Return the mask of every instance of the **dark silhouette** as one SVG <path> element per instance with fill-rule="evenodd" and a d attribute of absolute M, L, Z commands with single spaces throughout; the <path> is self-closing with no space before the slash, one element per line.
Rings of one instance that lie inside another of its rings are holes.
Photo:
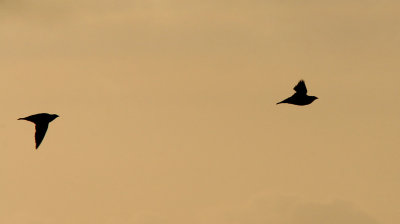
<path fill-rule="evenodd" d="M 35 128 L 36 130 L 35 135 L 36 149 L 38 148 L 44 138 L 45 135 L 48 128 L 49 123 L 58 117 L 60 117 L 58 115 L 54 114 L 43 113 L 39 113 L 39 114 L 32 115 L 24 118 L 20 118 L 17 120 L 26 120 L 34 123 L 35 124 Z"/>
<path fill-rule="evenodd" d="M 285 103 L 303 106 L 306 105 L 311 104 L 314 100 L 318 99 L 317 97 L 313 96 L 308 96 L 307 93 L 307 89 L 304 81 L 302 80 L 300 80 L 298 84 L 294 87 L 294 90 L 297 92 L 290 97 L 282 101 L 277 103 L 278 104 Z"/>

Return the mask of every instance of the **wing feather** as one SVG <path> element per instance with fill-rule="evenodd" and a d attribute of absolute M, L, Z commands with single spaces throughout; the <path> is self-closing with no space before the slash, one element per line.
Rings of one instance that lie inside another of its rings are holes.
<path fill-rule="evenodd" d="M 307 90 L 304 80 L 300 80 L 298 84 L 294 87 L 294 90 L 297 92 L 295 93 L 302 94 L 306 94 L 307 92 Z"/>
<path fill-rule="evenodd" d="M 36 128 L 35 136 L 36 148 L 37 149 L 40 145 L 43 140 L 45 135 L 48 128 L 48 123 L 44 123 L 39 124 L 36 124 L 35 128 Z"/>

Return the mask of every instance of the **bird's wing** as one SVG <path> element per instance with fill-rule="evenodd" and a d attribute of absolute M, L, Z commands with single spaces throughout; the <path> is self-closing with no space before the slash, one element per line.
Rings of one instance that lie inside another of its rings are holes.
<path fill-rule="evenodd" d="M 304 80 L 300 80 L 298 84 L 294 87 L 294 90 L 297 92 L 295 93 L 302 94 L 306 94 L 307 92 L 307 90 Z"/>
<path fill-rule="evenodd" d="M 44 123 L 39 123 L 41 124 L 36 124 L 35 128 L 36 128 L 35 136 L 36 148 L 37 149 L 43 140 L 45 135 L 48 128 L 48 123 L 42 124 Z"/>

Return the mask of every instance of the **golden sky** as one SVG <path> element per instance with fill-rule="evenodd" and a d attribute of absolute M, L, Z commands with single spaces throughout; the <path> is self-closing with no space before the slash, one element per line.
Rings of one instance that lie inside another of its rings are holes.
<path fill-rule="evenodd" d="M 392 0 L 317 1 L 273 0 L 216 0 L 194 1 L 174 0 L 100 1 L 2 0 L 0 4 L 0 99 L 2 106 L 0 148 L 0 223 L 15 224 L 112 224 L 117 223 L 152 224 L 263 224 L 398 224 L 400 220 L 399 204 L 400 196 L 400 154 L 399 150 L 400 112 L 400 44 L 400 2 Z M 16 118 L 43 112 L 60 114 L 50 127 L 39 151 L 34 151 L 34 125 Z M 320 98 L 306 107 L 274 104 L 293 94 L 293 88 L 300 79 L 305 79 L 310 94 Z"/>

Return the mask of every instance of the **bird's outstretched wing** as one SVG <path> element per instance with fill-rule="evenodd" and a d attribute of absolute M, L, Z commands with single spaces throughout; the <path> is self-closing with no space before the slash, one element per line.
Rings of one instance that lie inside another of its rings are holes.
<path fill-rule="evenodd" d="M 37 149 L 41 143 L 44 138 L 45 135 L 48 128 L 48 123 L 44 123 L 39 124 L 36 124 L 35 128 L 36 128 L 35 136 L 36 148 Z"/>
<path fill-rule="evenodd" d="M 304 80 L 300 80 L 298 84 L 294 87 L 294 90 L 297 92 L 295 93 L 302 94 L 306 94 L 307 92 L 307 90 Z"/>

